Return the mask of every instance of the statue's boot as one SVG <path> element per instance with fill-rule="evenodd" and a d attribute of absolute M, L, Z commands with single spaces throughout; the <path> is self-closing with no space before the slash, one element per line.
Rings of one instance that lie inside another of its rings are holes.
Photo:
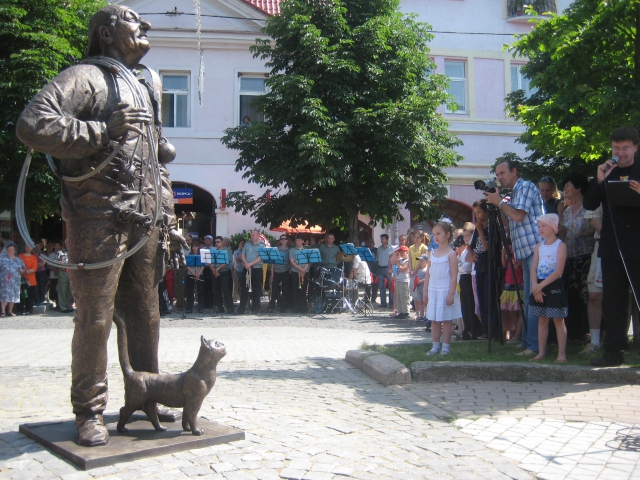
<path fill-rule="evenodd" d="M 179 411 L 172 410 L 166 407 L 161 407 L 163 406 L 157 405 L 158 418 L 160 422 L 176 422 L 182 420 L 182 413 Z"/>
<path fill-rule="evenodd" d="M 179 411 L 172 410 L 166 407 L 157 404 L 158 421 L 162 423 L 170 423 L 180 421 L 182 418 L 182 413 Z M 144 411 L 144 406 L 142 406 L 137 409 L 143 411 Z"/>
<path fill-rule="evenodd" d="M 91 447 L 96 446 L 103 446 L 109 444 L 109 435 L 104 423 L 103 415 L 99 414 L 87 415 L 76 415 L 76 425 L 78 432 L 78 445 L 85 446 Z"/>

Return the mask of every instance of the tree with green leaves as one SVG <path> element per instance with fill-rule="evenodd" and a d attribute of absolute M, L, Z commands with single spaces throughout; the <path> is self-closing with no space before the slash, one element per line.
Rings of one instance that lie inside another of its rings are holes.
<path fill-rule="evenodd" d="M 399 215 L 399 208 L 404 205 L 418 216 L 434 218 L 446 192 L 442 185 L 447 179 L 442 169 L 456 164 L 460 157 L 453 148 L 461 143 L 447 131 L 447 122 L 435 110 L 450 99 L 446 92 L 447 79 L 443 75 L 429 74 L 434 68 L 427 44 L 432 38 L 429 26 L 399 12 L 399 0 L 289 0 L 283 2 L 281 14 L 268 19 L 263 30 L 271 39 L 258 40 L 251 49 L 255 57 L 265 61 L 271 72 L 266 82 L 270 90 L 254 102 L 267 119 L 262 123 L 228 129 L 222 141 L 227 147 L 240 151 L 235 170 L 244 172 L 243 177 L 265 189 L 265 194 L 256 196 L 243 192 L 232 192 L 227 198 L 227 203 L 244 214 L 251 214 L 259 224 L 275 226 L 288 219 L 293 227 L 303 223 L 348 229 L 352 240 L 357 239 L 358 213 L 366 215 L 375 223 L 391 224 Z"/>
<path fill-rule="evenodd" d="M 18 180 L 27 149 L 15 136 L 15 123 L 24 108 L 38 91 L 63 69 L 78 62 L 82 58 L 87 41 L 87 27 L 90 16 L 107 3 L 103 0 L 3 0 L 0 5 L 0 85 L 0 182 L 3 187 L 0 191 L 0 211 L 13 210 Z M 27 185 L 25 200 L 26 209 L 33 219 L 59 212 L 60 183 L 52 174 L 43 155 L 37 154 L 33 159 Z"/>
<path fill-rule="evenodd" d="M 608 156 L 610 132 L 622 125 L 640 125 L 640 2 L 625 0 L 581 0 L 575 2 L 561 15 L 551 15 L 549 20 L 539 22 L 529 34 L 521 36 L 511 47 L 512 52 L 530 60 L 522 70 L 537 90 L 527 99 L 522 90 L 509 94 L 507 109 L 510 115 L 524 124 L 527 130 L 519 139 L 532 154 L 525 161 L 525 169 L 533 174 L 552 173 L 557 177 L 576 170 L 593 175 L 594 167 L 590 162 L 599 161 Z"/>

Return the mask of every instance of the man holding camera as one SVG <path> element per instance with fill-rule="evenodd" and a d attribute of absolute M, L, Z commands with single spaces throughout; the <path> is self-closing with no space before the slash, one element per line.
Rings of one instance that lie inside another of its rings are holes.
<path fill-rule="evenodd" d="M 528 316 L 530 289 L 530 270 L 532 263 L 535 246 L 542 241 L 537 224 L 538 218 L 545 213 L 544 202 L 536 185 L 519 177 L 517 170 L 512 161 L 507 160 L 495 165 L 495 173 L 501 187 L 511 189 L 510 202 L 503 199 L 498 191 L 492 192 L 486 191 L 485 195 L 488 203 L 495 206 L 508 217 L 509 223 L 510 235 L 516 260 L 520 261 L 523 267 L 524 285 L 525 319 L 521 343 L 525 350 L 518 355 L 528 356 L 538 352 L 538 318 Z"/>
<path fill-rule="evenodd" d="M 603 343 L 604 357 L 590 359 L 593 365 L 602 367 L 615 366 L 623 363 L 622 351 L 628 349 L 628 328 L 629 316 L 628 312 L 629 286 L 633 286 L 636 294 L 640 289 L 640 253 L 636 245 L 640 236 L 640 208 L 632 206 L 611 206 L 606 186 L 612 181 L 630 180 L 627 197 L 640 195 L 640 162 L 634 162 L 640 140 L 639 132 L 634 127 L 620 127 L 613 132 L 610 138 L 612 155 L 618 157 L 618 162 L 608 160 L 597 168 L 597 173 L 584 197 L 584 207 L 589 210 L 594 210 L 602 203 L 602 225 L 598 251 L 598 255 L 601 259 L 603 294 L 603 310 L 605 314 L 606 335 Z"/>

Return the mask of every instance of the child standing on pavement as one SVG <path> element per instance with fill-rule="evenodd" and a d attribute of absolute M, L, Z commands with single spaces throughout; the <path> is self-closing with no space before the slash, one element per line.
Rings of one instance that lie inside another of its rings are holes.
<path fill-rule="evenodd" d="M 410 277 L 409 273 L 410 267 L 410 261 L 408 257 L 409 253 L 409 248 L 405 246 L 400 246 L 397 251 L 398 252 L 397 269 L 397 274 L 395 286 L 396 292 L 396 307 L 398 311 L 397 319 L 405 319 L 409 318 L 409 308 L 410 296 L 409 287 Z"/>
<path fill-rule="evenodd" d="M 414 320 L 421 322 L 426 321 L 425 310 L 426 304 L 423 300 L 423 289 L 429 255 L 425 253 L 419 257 L 419 261 L 414 273 L 414 281 L 410 285 L 412 289 L 412 297 L 414 301 L 416 313 Z"/>
<path fill-rule="evenodd" d="M 538 218 L 538 230 L 544 240 L 535 247 L 533 260 L 531 268 L 531 296 L 529 306 L 529 314 L 539 317 L 538 335 L 539 353 L 531 361 L 537 361 L 545 358 L 549 319 L 553 318 L 557 333 L 558 347 L 558 354 L 556 362 L 566 362 L 566 348 L 567 332 L 564 320 L 568 312 L 568 303 L 563 281 L 561 277 L 563 272 L 567 255 L 567 246 L 557 237 L 559 218 L 557 214 L 545 214 Z"/>
<path fill-rule="evenodd" d="M 438 245 L 437 249 L 433 250 L 428 263 L 423 290 L 423 300 L 427 305 L 426 317 L 432 322 L 432 336 L 433 342 L 432 349 L 425 355 L 430 356 L 438 354 L 445 355 L 450 354 L 450 341 L 452 333 L 452 321 L 461 319 L 462 315 L 460 303 L 456 289 L 458 268 L 458 260 L 450 244 L 453 233 L 453 227 L 451 223 L 445 222 L 437 222 L 432 229 L 432 236 Z M 443 333 L 443 339 L 442 348 L 440 343 L 441 329 Z"/>

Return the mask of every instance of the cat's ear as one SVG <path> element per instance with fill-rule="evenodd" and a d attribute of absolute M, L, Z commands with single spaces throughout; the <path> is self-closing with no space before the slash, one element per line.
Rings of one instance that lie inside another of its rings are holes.
<path fill-rule="evenodd" d="M 207 343 L 205 338 L 202 334 L 201 337 L 201 343 L 203 346 L 207 346 Z"/>

